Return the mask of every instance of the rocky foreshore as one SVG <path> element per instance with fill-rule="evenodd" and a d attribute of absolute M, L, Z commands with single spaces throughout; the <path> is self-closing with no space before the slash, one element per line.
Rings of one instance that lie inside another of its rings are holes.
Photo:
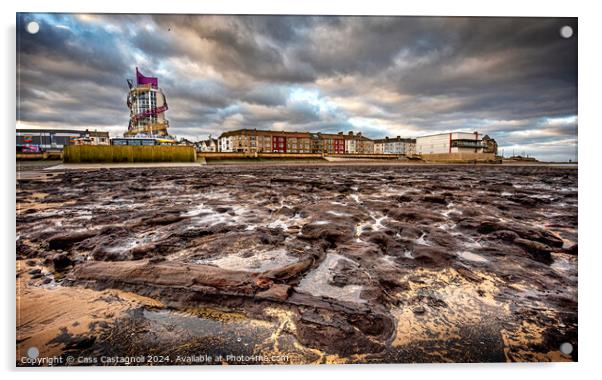
<path fill-rule="evenodd" d="M 287 358 L 280 363 L 540 361 L 577 360 L 577 169 L 539 166 L 275 166 L 121 169 L 22 174 L 17 182 L 17 295 L 18 299 L 17 334 L 17 360 L 34 344 L 42 354 L 92 357 L 147 355 L 170 356 L 169 360 L 154 364 L 196 364 L 175 358 L 201 354 L 220 355 L 213 363 L 252 364 L 227 359 L 228 355 L 279 355 Z M 46 302 L 72 309 L 67 318 L 57 310 L 47 318 L 38 317 Z M 574 351 L 569 355 L 559 352 L 561 343 L 571 343 Z"/>

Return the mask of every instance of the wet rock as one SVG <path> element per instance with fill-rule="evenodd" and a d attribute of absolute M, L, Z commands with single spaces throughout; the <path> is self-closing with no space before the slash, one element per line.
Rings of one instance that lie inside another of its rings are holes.
<path fill-rule="evenodd" d="M 362 327 L 366 331 L 382 331 L 384 323 L 380 325 L 376 319 L 360 315 L 347 317 L 337 314 L 323 312 L 327 315 L 322 315 L 317 312 L 305 312 L 295 321 L 297 330 L 297 337 L 302 344 L 317 347 L 326 352 L 347 355 L 370 352 L 378 352 L 383 349 L 383 345 L 374 339 L 370 339 L 358 328 Z"/>
<path fill-rule="evenodd" d="M 482 282 L 483 280 L 482 278 L 466 268 L 457 268 L 456 271 L 466 279 L 473 282 L 478 283 Z"/>
<path fill-rule="evenodd" d="M 255 233 L 257 237 L 262 244 L 269 245 L 275 245 L 279 244 L 285 240 L 286 236 L 280 228 L 273 229 L 261 227 L 256 229 Z"/>
<path fill-rule="evenodd" d="M 259 292 L 256 294 L 256 298 L 271 300 L 278 301 L 283 301 L 287 300 L 289 296 L 292 289 L 290 286 L 281 284 L 273 284 L 271 287 L 264 291 Z"/>
<path fill-rule="evenodd" d="M 275 215 L 280 215 L 289 217 L 293 217 L 296 213 L 295 209 L 291 207 L 283 206 L 275 212 Z"/>
<path fill-rule="evenodd" d="M 394 271 L 389 271 L 385 272 L 381 272 L 379 280 L 379 284 L 386 290 L 391 293 L 397 291 L 405 291 L 410 290 L 410 286 L 405 282 L 400 281 L 398 272 Z"/>
<path fill-rule="evenodd" d="M 425 307 L 420 305 L 412 309 L 413 313 L 416 314 L 420 315 L 425 313 L 426 311 L 426 309 L 424 308 Z"/>
<path fill-rule="evenodd" d="M 406 203 L 414 201 L 414 197 L 408 194 L 403 194 L 405 195 L 401 195 L 396 198 L 396 201 L 400 203 Z"/>
<path fill-rule="evenodd" d="M 361 331 L 367 335 L 374 336 L 378 336 L 387 335 L 391 332 L 392 328 L 392 320 L 381 315 L 369 313 L 362 313 L 360 314 L 352 314 L 349 318 L 350 323 L 361 330 Z"/>
<path fill-rule="evenodd" d="M 167 225 L 179 222 L 185 219 L 186 219 L 186 217 L 181 215 L 168 215 L 166 216 L 156 217 L 145 221 L 145 224 L 149 226 L 162 225 Z"/>
<path fill-rule="evenodd" d="M 369 233 L 368 237 L 368 241 L 377 245 L 387 254 L 394 255 L 395 251 L 399 252 L 404 250 L 400 243 L 396 241 L 393 237 L 384 232 L 378 231 L 380 232 L 375 232 Z"/>
<path fill-rule="evenodd" d="M 421 288 L 418 292 L 416 299 L 419 301 L 426 302 L 427 305 L 432 308 L 446 308 L 448 307 L 447 303 L 443 300 L 441 296 L 434 291 L 430 289 L 426 288 Z"/>
<path fill-rule="evenodd" d="M 260 289 L 268 289 L 274 284 L 272 280 L 268 278 L 264 277 L 260 277 L 255 280 L 255 285 Z"/>
<path fill-rule="evenodd" d="M 421 229 L 411 224 L 401 223 L 397 223 L 395 224 L 386 224 L 391 226 L 391 228 L 397 228 L 400 237 L 405 240 L 412 241 L 419 238 L 424 233 Z"/>
<path fill-rule="evenodd" d="M 481 222 L 475 219 L 468 218 L 460 221 L 456 224 L 456 227 L 460 229 L 471 230 L 475 231 L 481 226 Z"/>
<path fill-rule="evenodd" d="M 256 281 L 257 275 L 249 272 L 233 271 L 207 265 L 196 264 L 192 265 L 184 265 L 172 262 L 150 263 L 147 259 L 138 261 L 97 262 L 89 262 L 79 265 L 67 276 L 67 280 L 72 283 L 94 281 L 100 287 L 107 286 L 125 289 L 134 289 L 142 294 L 148 294 L 158 287 L 168 293 L 171 288 L 175 295 L 181 293 L 184 289 L 192 295 L 196 293 L 203 294 L 225 294 L 253 295 L 258 288 Z"/>
<path fill-rule="evenodd" d="M 262 276 L 273 279 L 278 280 L 286 280 L 295 278 L 307 270 L 312 266 L 314 262 L 314 258 L 309 258 L 293 264 L 280 268 L 268 271 L 262 273 Z"/>
<path fill-rule="evenodd" d="M 113 250 L 109 247 L 104 245 L 97 245 L 94 249 L 90 254 L 93 259 L 97 261 L 119 261 L 130 260 L 131 258 L 129 251 L 125 250 Z"/>
<path fill-rule="evenodd" d="M 332 277 L 328 282 L 329 285 L 331 285 L 339 287 L 343 287 L 348 284 L 348 278 L 346 275 L 336 274 L 332 276 Z"/>
<path fill-rule="evenodd" d="M 49 341 L 50 344 L 63 344 L 66 350 L 80 350 L 90 348 L 94 344 L 96 340 L 96 336 L 88 335 L 76 335 L 70 334 L 66 328 L 61 328 L 61 333 L 56 337 Z"/>
<path fill-rule="evenodd" d="M 430 195 L 432 196 L 426 196 L 422 198 L 423 203 L 424 202 L 438 204 L 445 205 L 448 203 L 444 196 L 436 196 Z"/>
<path fill-rule="evenodd" d="M 352 238 L 352 232 L 351 227 L 331 224 L 306 224 L 302 227 L 300 238 L 307 240 L 323 240 L 331 244 L 335 244 L 343 242 Z"/>
<path fill-rule="evenodd" d="M 547 204 L 551 202 L 551 200 L 550 199 L 540 198 L 528 197 L 530 196 L 520 194 L 516 194 L 508 199 L 523 206 L 530 207 L 535 207 L 543 204 Z"/>
<path fill-rule="evenodd" d="M 373 303 L 381 303 L 383 298 L 383 293 L 381 289 L 377 287 L 373 286 L 364 286 L 360 294 L 360 298 L 366 301 Z"/>
<path fill-rule="evenodd" d="M 205 234 L 208 235 L 223 234 L 232 231 L 240 230 L 244 229 L 244 226 L 238 226 L 240 227 L 232 226 L 228 225 L 224 223 L 220 223 L 209 227 L 205 229 Z"/>
<path fill-rule="evenodd" d="M 472 207 L 458 206 L 457 208 L 460 213 L 465 217 L 471 218 L 478 217 L 482 215 L 482 212 L 478 209 L 474 207 Z"/>
<path fill-rule="evenodd" d="M 440 215 L 424 209 L 406 208 L 396 208 L 388 211 L 387 216 L 399 221 L 406 222 L 413 222 L 421 224 L 430 224 L 436 222 L 441 222 L 445 219 Z"/>
<path fill-rule="evenodd" d="M 494 239 L 497 239 L 509 242 L 512 242 L 518 238 L 519 236 L 516 232 L 508 230 L 499 230 L 492 233 L 491 233 L 490 237 Z"/>
<path fill-rule="evenodd" d="M 74 244 L 93 237 L 97 235 L 98 231 L 85 230 L 87 231 L 77 231 L 65 233 L 57 234 L 51 237 L 48 241 L 49 249 L 56 250 L 60 249 L 65 250 L 69 248 Z"/>
<path fill-rule="evenodd" d="M 153 264 L 154 263 L 158 263 L 166 261 L 165 257 L 160 256 L 156 256 L 149 259 L 149 263 Z"/>
<path fill-rule="evenodd" d="M 54 255 L 53 255 L 51 260 L 55 270 L 58 271 L 62 271 L 71 266 L 73 263 L 70 257 L 65 253 L 58 253 Z"/>
<path fill-rule="evenodd" d="M 552 264 L 553 260 L 551 255 L 552 249 L 544 244 L 538 242 L 520 238 L 514 240 L 514 243 L 520 246 L 526 250 L 531 256 L 535 260 L 547 264 Z"/>
<path fill-rule="evenodd" d="M 17 258 L 22 258 L 20 259 L 26 258 L 33 257 L 37 256 L 37 251 L 30 247 L 30 246 L 23 243 L 19 241 L 19 242 L 16 243 L 16 252 Z"/>
<path fill-rule="evenodd" d="M 439 247 L 429 246 L 415 246 L 412 251 L 412 255 L 415 260 L 422 263 L 429 264 L 437 266 L 445 266 L 451 262 L 453 257 L 448 254 L 447 250 Z"/>
<path fill-rule="evenodd" d="M 157 247 L 155 243 L 152 243 L 148 244 L 140 245 L 129 250 L 130 251 L 126 254 L 133 260 L 138 260 L 152 256 Z"/>
<path fill-rule="evenodd" d="M 449 250 L 458 249 L 458 242 L 456 238 L 452 234 L 452 236 L 448 233 L 438 228 L 431 228 L 426 235 L 426 238 L 430 244 L 441 247 L 449 249 Z"/>
<path fill-rule="evenodd" d="M 573 255 L 578 255 L 578 244 L 574 244 L 568 248 L 564 250 L 564 252 Z"/>
<path fill-rule="evenodd" d="M 501 230 L 505 229 L 503 228 L 505 227 L 496 222 L 489 221 L 485 221 L 480 223 L 477 227 L 477 232 L 481 233 L 482 234 L 489 234 L 495 231 Z"/>

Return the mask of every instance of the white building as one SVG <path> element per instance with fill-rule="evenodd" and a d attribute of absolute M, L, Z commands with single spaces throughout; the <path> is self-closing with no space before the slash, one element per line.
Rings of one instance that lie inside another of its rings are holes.
<path fill-rule="evenodd" d="M 401 138 L 399 135 L 395 138 L 391 138 L 387 137 L 384 139 L 375 140 L 374 145 L 374 153 L 379 154 L 387 154 L 410 155 L 414 155 L 415 153 L 416 140 L 408 138 Z"/>
<path fill-rule="evenodd" d="M 345 153 L 357 153 L 356 146 L 356 140 L 352 138 L 346 138 L 345 141 Z"/>
<path fill-rule="evenodd" d="M 220 152 L 232 152 L 234 151 L 233 142 L 233 137 L 230 135 L 222 135 L 218 140 L 218 147 Z"/>
<path fill-rule="evenodd" d="M 197 148 L 197 151 L 204 152 L 217 152 L 218 150 L 218 140 L 210 137 L 210 138 L 206 140 L 202 140 L 195 144 Z"/>
<path fill-rule="evenodd" d="M 374 140 L 374 153 L 377 154 L 384 154 L 384 139 Z"/>
<path fill-rule="evenodd" d="M 448 133 L 444 133 L 419 137 L 416 140 L 416 154 L 422 155 L 431 154 L 471 153 L 482 153 L 483 149 L 482 134 L 475 132 L 471 133 L 467 132 L 452 132 Z"/>

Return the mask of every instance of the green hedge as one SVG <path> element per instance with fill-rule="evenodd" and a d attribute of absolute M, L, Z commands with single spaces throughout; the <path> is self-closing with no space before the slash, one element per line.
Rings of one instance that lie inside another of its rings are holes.
<path fill-rule="evenodd" d="M 196 154 L 194 148 L 190 146 L 129 146 L 107 145 L 67 145 L 64 149 L 64 154 L 63 159 L 65 163 L 110 163 L 127 162 L 131 163 L 136 162 L 194 162 L 196 158 Z"/>

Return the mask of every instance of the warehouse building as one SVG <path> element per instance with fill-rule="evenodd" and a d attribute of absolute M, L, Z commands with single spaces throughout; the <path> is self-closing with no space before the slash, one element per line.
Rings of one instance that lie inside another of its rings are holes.
<path fill-rule="evenodd" d="M 17 152 L 23 152 L 30 153 L 35 152 L 62 151 L 66 145 L 109 145 L 110 141 L 108 132 L 81 130 L 42 129 L 16 129 L 16 146 Z"/>
<path fill-rule="evenodd" d="M 470 133 L 464 132 L 451 132 L 449 133 L 443 133 L 419 137 L 416 140 L 416 154 L 420 155 L 439 154 L 468 153 L 483 153 L 483 136 L 477 132 Z"/>

